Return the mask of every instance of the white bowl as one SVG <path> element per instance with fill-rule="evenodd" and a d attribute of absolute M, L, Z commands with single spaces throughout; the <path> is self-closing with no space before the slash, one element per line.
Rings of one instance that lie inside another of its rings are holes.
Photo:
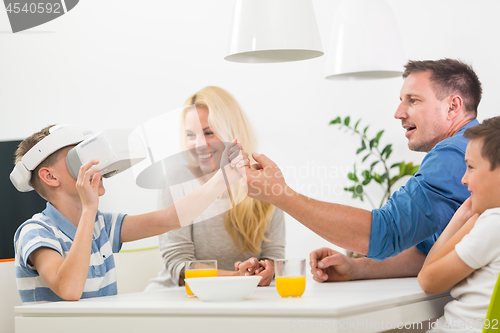
<path fill-rule="evenodd" d="M 262 277 L 260 276 L 221 276 L 219 277 L 210 277 L 190 278 L 186 278 L 185 281 L 196 296 L 202 300 L 215 302 L 220 301 L 241 301 L 247 298 L 253 291 L 256 288 Z"/>

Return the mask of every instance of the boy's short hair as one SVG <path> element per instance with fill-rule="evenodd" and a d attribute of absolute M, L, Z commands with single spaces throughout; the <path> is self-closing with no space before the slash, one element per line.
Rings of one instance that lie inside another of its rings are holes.
<path fill-rule="evenodd" d="M 19 144 L 17 149 L 15 153 L 15 157 L 14 164 L 17 164 L 29 150 L 39 142 L 50 134 L 49 129 L 56 125 L 50 125 L 33 134 L 24 140 Z M 47 196 L 38 174 L 39 169 L 43 167 L 49 167 L 55 164 L 58 155 L 61 150 L 61 148 L 50 155 L 37 166 L 31 173 L 31 178 L 30 183 L 37 193 L 44 198 L 47 199 Z"/>
<path fill-rule="evenodd" d="M 482 144 L 481 155 L 484 158 L 489 160 L 490 164 L 490 169 L 493 170 L 499 166 L 500 166 L 500 117 L 495 117 L 484 120 L 481 124 L 472 127 L 467 129 L 464 134 L 464 137 L 473 140 L 482 140 Z"/>

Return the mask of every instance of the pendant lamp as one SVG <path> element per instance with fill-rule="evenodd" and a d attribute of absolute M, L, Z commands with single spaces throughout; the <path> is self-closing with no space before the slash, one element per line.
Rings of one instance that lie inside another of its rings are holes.
<path fill-rule="evenodd" d="M 330 40 L 329 51 L 327 55 L 327 63 L 326 78 L 342 80 L 373 79 L 401 76 L 406 61 L 397 23 L 391 9 L 384 0 L 343 0 L 334 16 Z"/>
<path fill-rule="evenodd" d="M 319 32 L 311 0 L 236 0 L 229 40 L 228 50 L 225 60 L 244 63 L 269 63 L 295 61 L 319 57 L 323 54 Z"/>

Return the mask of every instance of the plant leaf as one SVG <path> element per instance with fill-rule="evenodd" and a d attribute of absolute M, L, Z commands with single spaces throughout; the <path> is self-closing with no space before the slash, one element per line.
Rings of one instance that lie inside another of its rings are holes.
<path fill-rule="evenodd" d="M 376 164 L 377 164 L 381 161 L 376 160 L 378 161 L 373 162 L 370 167 L 370 171 L 372 171 Z"/>
<path fill-rule="evenodd" d="M 393 163 L 395 164 L 391 165 L 390 169 L 397 167 L 399 167 L 401 163 L 402 163 L 404 162 L 400 162 L 396 163 Z"/>
<path fill-rule="evenodd" d="M 389 182 L 390 186 L 394 185 L 396 181 L 400 179 L 399 175 L 398 175 L 396 176 L 395 176 L 389 180 Z"/>
<path fill-rule="evenodd" d="M 363 199 L 363 194 L 358 194 L 355 192 L 353 192 L 353 196 L 354 200 L 356 198 L 360 198 L 361 201 L 365 201 Z"/>
<path fill-rule="evenodd" d="M 338 117 L 337 118 L 331 121 L 330 124 L 330 125 L 337 124 L 341 123 L 341 119 L 342 118 Z"/>
<path fill-rule="evenodd" d="M 381 182 L 384 182 L 388 177 L 389 176 L 387 172 L 383 174 L 380 178 Z"/>
<path fill-rule="evenodd" d="M 372 141 L 374 141 L 374 146 L 377 147 L 379 143 L 379 141 L 381 137 L 384 132 L 384 130 L 382 130 L 378 132 L 376 136 Z"/>
<path fill-rule="evenodd" d="M 392 144 L 389 144 L 385 146 L 381 153 L 381 157 L 382 156 L 388 152 L 389 152 L 390 155 Z"/>
<path fill-rule="evenodd" d="M 362 160 L 362 162 L 366 162 L 364 161 L 372 154 L 370 153 L 366 155 Z"/>
<path fill-rule="evenodd" d="M 363 186 L 361 185 L 357 185 L 355 188 L 355 192 L 358 196 L 362 194 L 363 192 Z"/>
<path fill-rule="evenodd" d="M 400 173 L 399 171 L 399 175 L 404 176 L 406 171 L 406 165 L 404 161 L 399 165 Z"/>
<path fill-rule="evenodd" d="M 387 160 L 393 151 L 392 148 L 391 150 L 390 148 L 386 154 L 386 158 Z"/>
<path fill-rule="evenodd" d="M 376 143 L 375 144 L 375 139 L 372 139 L 369 144 L 370 148 L 370 150 L 372 150 Z"/>
<path fill-rule="evenodd" d="M 354 188 L 356 187 L 352 186 L 350 187 L 344 187 L 344 191 L 353 192 L 354 192 Z"/>
<path fill-rule="evenodd" d="M 354 129 L 357 133 L 357 127 L 359 124 L 361 120 L 361 117 L 356 123 L 354 127 Z"/>
<path fill-rule="evenodd" d="M 345 126 L 349 126 L 350 120 L 350 116 L 347 116 L 344 120 L 344 124 Z"/>
<path fill-rule="evenodd" d="M 366 149 L 366 145 L 364 140 L 361 140 L 361 144 L 362 144 L 361 148 L 358 149 L 356 153 L 357 154 L 358 154 L 364 150 Z"/>

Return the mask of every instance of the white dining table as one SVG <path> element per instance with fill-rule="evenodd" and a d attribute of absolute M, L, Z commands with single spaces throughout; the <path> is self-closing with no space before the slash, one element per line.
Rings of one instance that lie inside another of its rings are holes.
<path fill-rule="evenodd" d="M 305 292 L 301 298 L 281 298 L 273 285 L 266 287 L 258 287 L 246 300 L 237 302 L 205 302 L 199 299 L 187 297 L 184 288 L 178 288 L 81 300 L 76 302 L 64 302 L 44 303 L 19 306 L 14 309 L 17 314 L 15 321 L 16 333 L 31 333 L 35 332 L 60 333 L 118 332 L 122 333 L 171 332 L 229 332 L 234 333 L 249 332 L 380 332 L 397 328 L 415 328 L 423 321 L 441 316 L 445 304 L 451 300 L 449 293 L 434 295 L 424 293 L 419 286 L 416 278 L 384 279 L 330 283 L 317 283 L 308 278 Z"/>

